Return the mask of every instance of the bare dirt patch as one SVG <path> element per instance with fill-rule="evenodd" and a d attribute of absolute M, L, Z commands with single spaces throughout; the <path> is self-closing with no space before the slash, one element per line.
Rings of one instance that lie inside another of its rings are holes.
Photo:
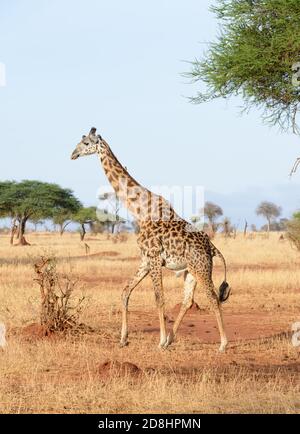
<path fill-rule="evenodd" d="M 242 314 L 224 313 L 224 321 L 229 342 L 233 342 L 255 340 L 259 340 L 287 332 L 290 328 L 290 319 L 282 317 L 279 318 L 269 313 L 244 313 Z M 178 336 L 183 338 L 188 336 L 192 343 L 195 340 L 208 344 L 219 343 L 220 340 L 218 328 L 214 314 L 201 309 L 196 304 L 189 309 L 181 324 L 178 332 Z M 159 322 L 154 313 L 147 314 L 136 311 L 131 313 L 130 323 L 132 328 L 136 331 L 142 331 L 147 334 L 152 333 L 159 334 Z M 176 304 L 167 314 L 167 319 L 168 327 L 170 330 L 181 306 Z"/>
<path fill-rule="evenodd" d="M 36 323 L 32 323 L 22 328 L 20 328 L 16 330 L 16 334 L 18 334 L 23 338 L 28 341 L 33 341 L 45 338 L 49 338 L 53 339 L 55 337 L 55 333 L 51 332 L 44 326 L 40 324 Z"/>
<path fill-rule="evenodd" d="M 201 309 L 197 303 L 195 302 L 194 301 L 192 305 L 189 309 L 187 313 L 188 314 L 199 312 L 201 311 L 204 312 L 204 309 Z M 173 315 L 177 315 L 179 312 L 181 307 L 181 303 L 178 303 L 172 308 L 171 313 Z"/>

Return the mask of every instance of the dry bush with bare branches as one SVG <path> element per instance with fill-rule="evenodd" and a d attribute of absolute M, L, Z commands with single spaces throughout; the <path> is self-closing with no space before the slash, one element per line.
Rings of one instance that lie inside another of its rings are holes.
<path fill-rule="evenodd" d="M 35 280 L 38 284 L 40 288 L 41 298 L 41 311 L 40 313 L 41 323 L 48 331 L 53 332 L 57 331 L 62 332 L 83 328 L 79 322 L 79 317 L 83 306 L 84 296 L 76 300 L 74 298 L 73 293 L 78 281 L 74 279 L 69 275 L 60 275 L 57 270 L 56 258 L 53 256 L 42 256 L 34 263 L 34 268 L 36 276 Z"/>

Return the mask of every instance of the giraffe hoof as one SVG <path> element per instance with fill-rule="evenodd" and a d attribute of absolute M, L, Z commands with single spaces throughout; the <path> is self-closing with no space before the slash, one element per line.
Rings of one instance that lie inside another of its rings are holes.
<path fill-rule="evenodd" d="M 125 342 L 120 342 L 119 345 L 120 349 L 121 348 L 128 346 L 129 342 L 128 344 L 128 341 L 123 341 Z"/>
<path fill-rule="evenodd" d="M 219 352 L 221 353 L 225 353 L 226 348 L 227 344 L 226 342 L 225 344 L 221 344 L 219 348 Z"/>
<path fill-rule="evenodd" d="M 167 339 L 163 347 L 165 349 L 167 349 L 173 341 L 173 337 L 169 335 L 168 335 Z"/>
<path fill-rule="evenodd" d="M 163 350 L 166 349 L 167 340 L 164 341 L 159 343 L 158 348 L 159 350 Z"/>

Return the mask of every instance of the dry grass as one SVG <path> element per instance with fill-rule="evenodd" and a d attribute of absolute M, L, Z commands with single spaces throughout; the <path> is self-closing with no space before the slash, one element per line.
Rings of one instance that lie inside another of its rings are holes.
<path fill-rule="evenodd" d="M 87 242 L 92 249 L 88 257 L 76 234 L 55 235 L 43 234 L 30 234 L 27 239 L 33 244 L 29 247 L 10 247 L 8 238 L 2 236 L 0 248 L 0 320 L 9 328 L 7 349 L 0 351 L 1 374 L 0 393 L 0 412 L 57 412 L 61 413 L 80 412 L 235 412 L 239 413 L 250 412 L 295 413 L 300 411 L 300 388 L 299 349 L 293 347 L 289 336 L 266 332 L 266 340 L 259 336 L 251 340 L 231 342 L 225 356 L 217 353 L 218 344 L 203 342 L 192 328 L 189 334 L 179 331 L 178 339 L 168 351 L 161 352 L 157 348 L 159 332 L 146 329 L 149 324 L 156 329 L 158 324 L 151 284 L 148 278 L 133 292 L 130 307 L 130 345 L 122 350 L 118 346 L 120 323 L 120 298 L 122 287 L 138 265 L 138 252 L 133 234 L 125 243 L 114 243 L 104 235 L 88 237 Z M 258 236 L 254 239 L 216 239 L 215 243 L 225 255 L 229 267 L 228 278 L 233 290 L 230 300 L 224 307 L 225 322 L 232 315 L 246 315 L 255 322 L 256 314 L 270 319 L 288 333 L 293 322 L 300 321 L 300 255 L 286 242 L 278 242 L 278 234 L 273 234 L 269 240 Z M 85 295 L 88 301 L 81 320 L 96 330 L 76 336 L 60 336 L 56 338 L 30 339 L 21 332 L 25 326 L 39 320 L 39 287 L 34 283 L 32 263 L 37 256 L 46 252 L 54 253 L 58 259 L 58 270 L 70 273 L 81 282 L 77 291 L 78 296 Z M 102 379 L 98 376 L 98 365 L 107 360 L 129 361 L 142 368 L 142 375 L 137 378 L 127 376 Z M 182 299 L 182 281 L 166 270 L 164 277 L 167 312 Z M 201 307 L 207 308 L 207 302 L 199 287 L 195 299 Z M 217 260 L 213 279 L 219 283 L 222 279 L 222 268 Z"/>

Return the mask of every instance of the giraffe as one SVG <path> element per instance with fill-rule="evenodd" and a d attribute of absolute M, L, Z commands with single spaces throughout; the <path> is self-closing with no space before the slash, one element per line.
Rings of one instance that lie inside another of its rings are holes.
<path fill-rule="evenodd" d="M 223 255 L 212 243 L 207 234 L 202 231 L 197 230 L 190 224 L 176 214 L 170 203 L 161 196 L 153 193 L 138 183 L 121 164 L 113 153 L 107 142 L 96 132 L 96 128 L 92 127 L 88 135 L 83 135 L 72 154 L 70 159 L 75 160 L 80 157 L 97 153 L 105 173 L 109 181 L 119 198 L 133 215 L 140 228 L 137 240 L 141 255 L 140 264 L 135 274 L 122 291 L 122 321 L 120 347 L 128 345 L 128 308 L 130 295 L 139 283 L 149 274 L 152 281 L 160 326 L 160 335 L 159 348 L 166 349 L 174 340 L 181 322 L 193 302 L 195 289 L 197 283 L 204 289 L 216 318 L 220 335 L 220 344 L 219 351 L 224 351 L 227 345 L 227 340 L 222 317 L 221 304 L 229 298 L 230 288 L 226 280 L 226 264 Z M 162 278 L 162 267 L 184 274 L 184 295 L 180 310 L 171 330 L 167 335 L 165 312 L 165 305 Z M 213 256 L 221 257 L 224 267 L 225 278 L 218 291 L 215 289 L 212 279 Z"/>

